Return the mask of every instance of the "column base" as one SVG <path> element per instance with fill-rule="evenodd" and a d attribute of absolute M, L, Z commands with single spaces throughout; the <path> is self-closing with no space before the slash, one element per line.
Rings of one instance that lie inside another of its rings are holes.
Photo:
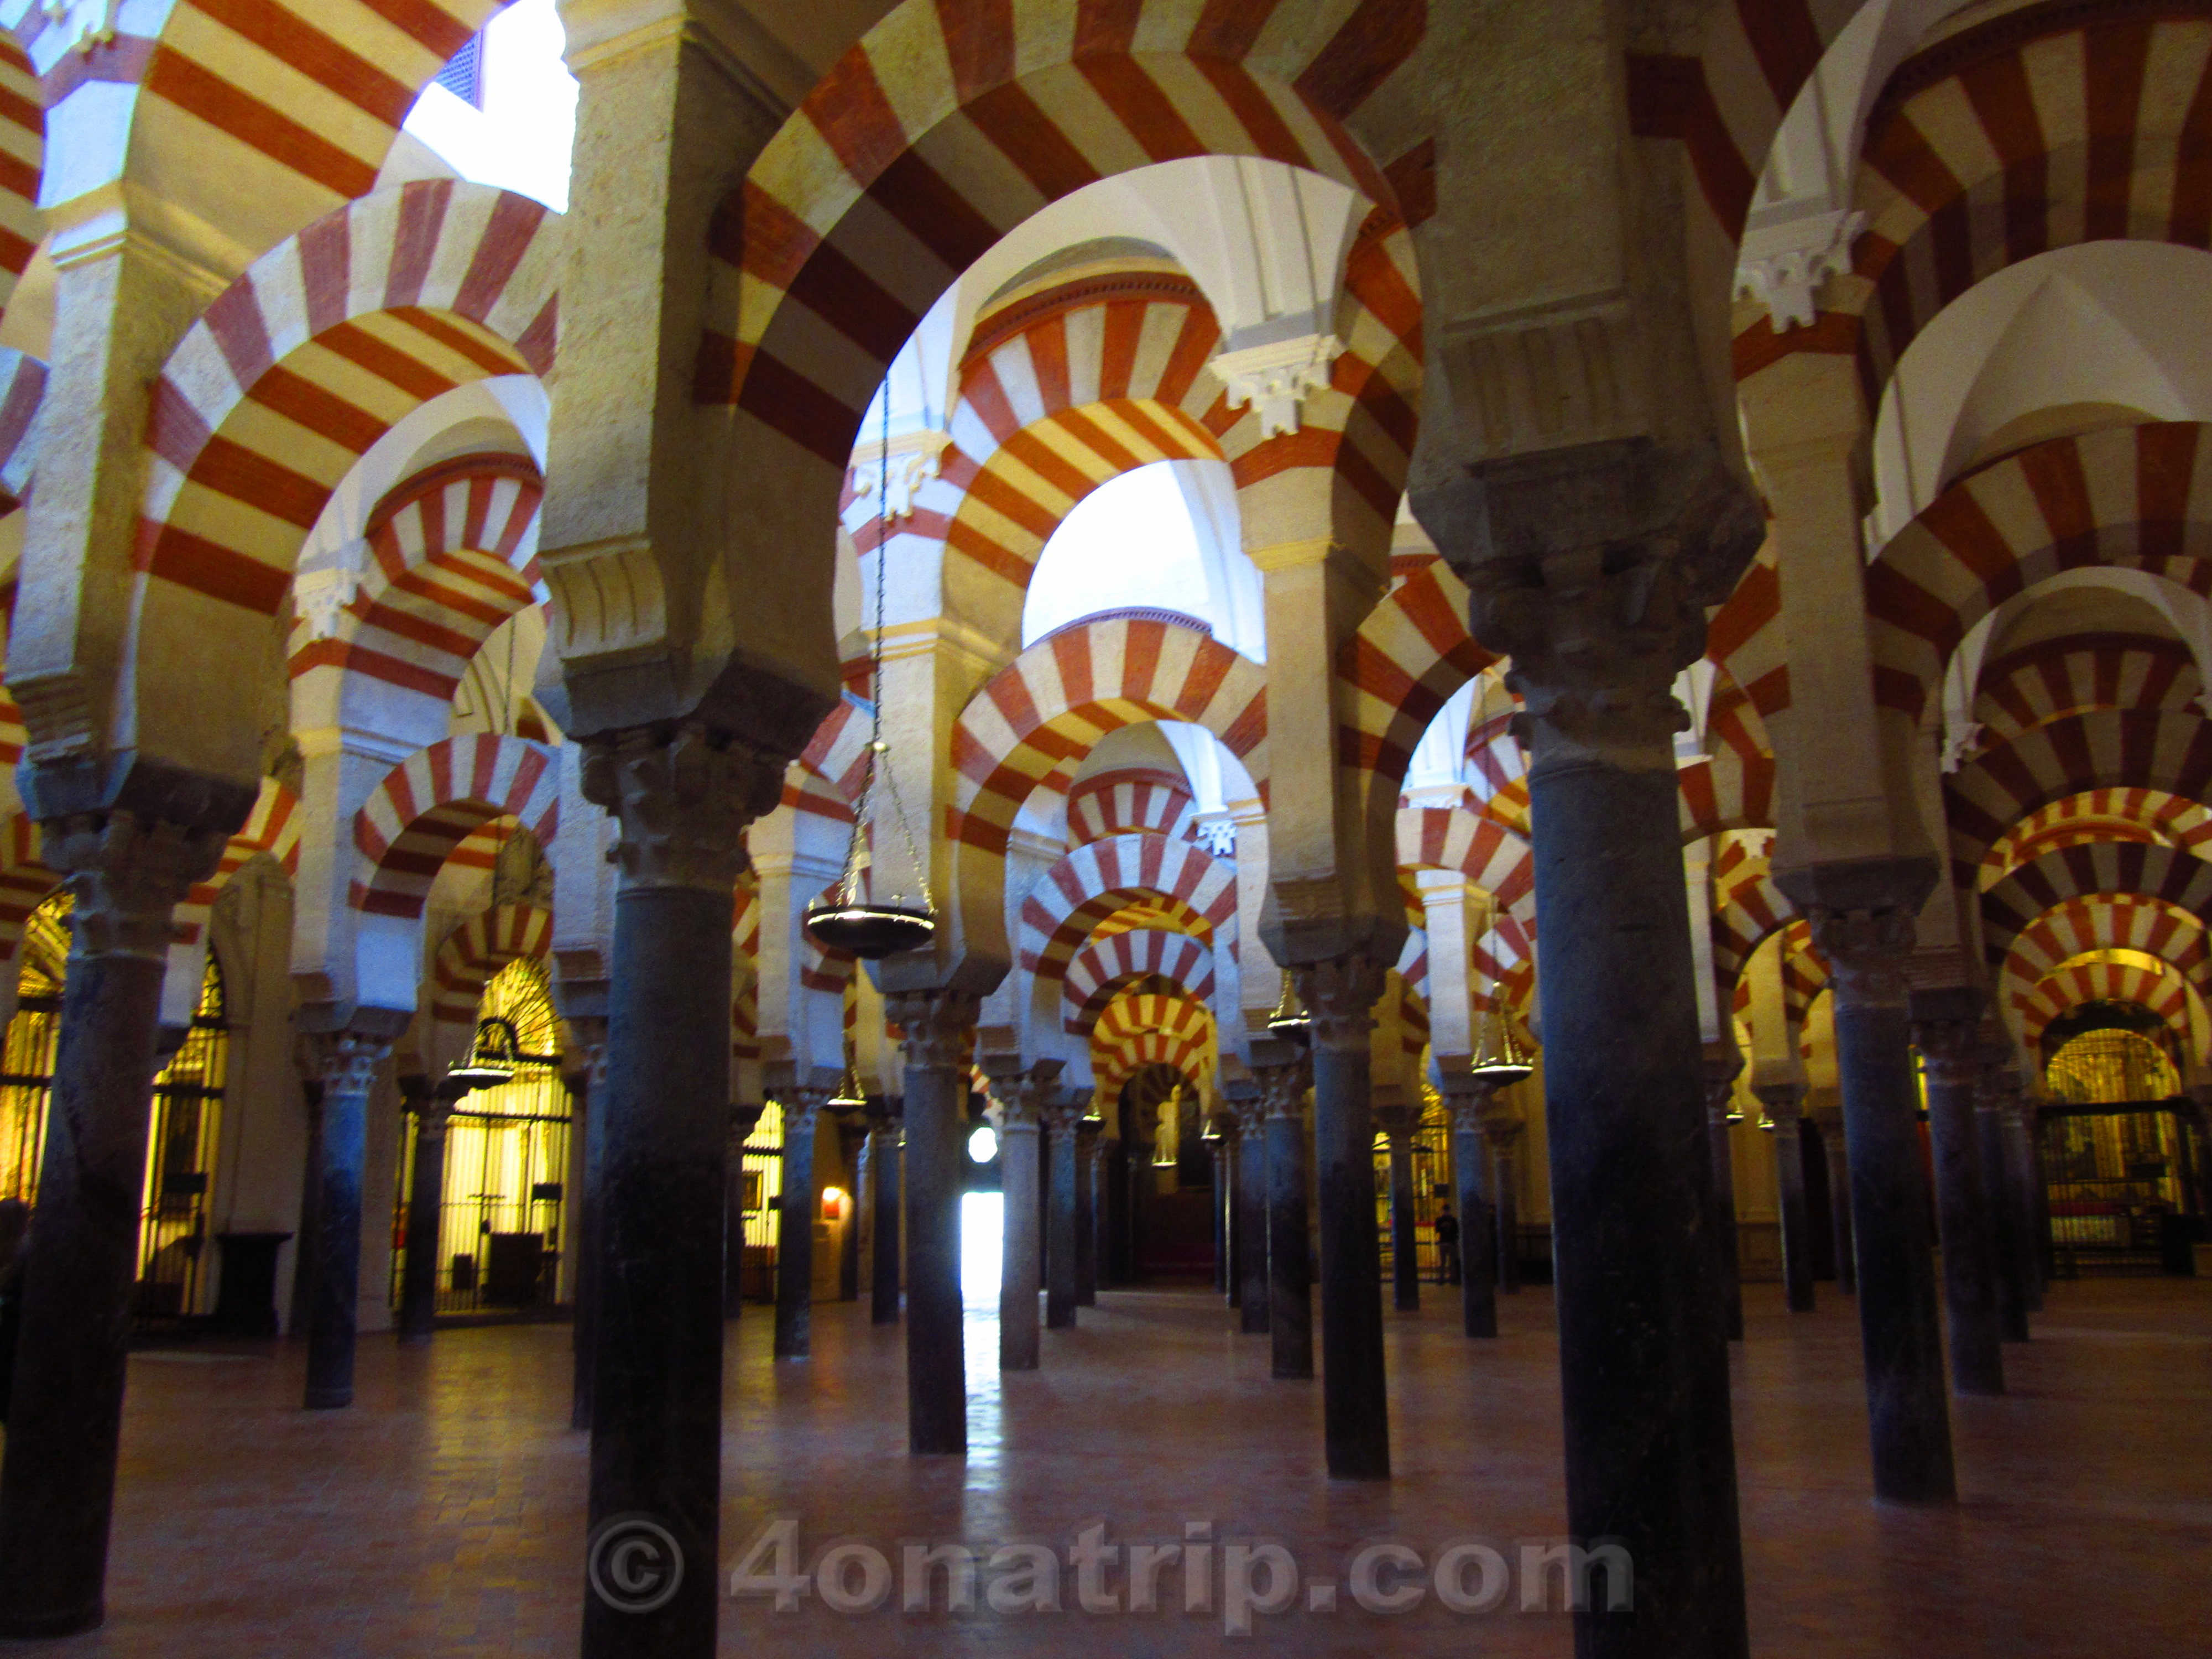
<path fill-rule="evenodd" d="M 337 1409 L 349 1407 L 354 1401 L 354 1390 L 349 1387 L 340 1389 L 311 1389 L 307 1391 L 303 1403 L 306 1409 L 312 1410 Z"/>
<path fill-rule="evenodd" d="M 40 1615 L 25 1616 L 0 1613 L 0 1640 L 50 1639 L 67 1637 L 100 1628 L 105 1623 L 104 1599 L 85 1607 Z"/>

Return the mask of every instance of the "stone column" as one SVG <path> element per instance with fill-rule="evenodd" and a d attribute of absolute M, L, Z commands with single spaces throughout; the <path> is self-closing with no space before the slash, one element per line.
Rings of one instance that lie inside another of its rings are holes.
<path fill-rule="evenodd" d="M 2021 1200 L 2008 1145 L 2014 1076 L 2008 1044 L 1985 1042 L 1975 1100 L 1976 1142 L 1986 1188 L 1990 1246 L 2001 1339 L 2008 1343 L 2028 1341 L 2027 1267 L 2021 1248 L 2026 1231 L 2020 1225 Z"/>
<path fill-rule="evenodd" d="M 1395 1103 L 1375 1108 L 1375 1121 L 1388 1138 L 1389 1176 L 1389 1214 L 1393 1251 L 1394 1307 L 1398 1310 L 1416 1311 L 1419 1306 L 1416 1210 L 1413 1161 L 1413 1142 L 1419 1107 Z"/>
<path fill-rule="evenodd" d="M 1838 1104 L 1824 1103 L 1815 1107 L 1810 1115 L 1820 1133 L 1827 1172 L 1838 1289 L 1842 1294 L 1855 1294 L 1856 1280 L 1849 1166 L 1842 1109 Z"/>
<path fill-rule="evenodd" d="M 305 1406 L 309 1410 L 349 1407 L 353 1399 L 368 1109 L 377 1069 L 390 1051 L 391 1037 L 386 1034 L 349 1030 L 321 1036 L 312 1042 L 323 1086 L 316 1220 L 315 1280 L 310 1307 Z"/>
<path fill-rule="evenodd" d="M 1318 1179 L 1322 1378 L 1327 1463 L 1333 1478 L 1382 1480 L 1391 1473 L 1374 1183 L 1370 1077 L 1372 1009 L 1383 985 L 1382 965 L 1357 952 L 1293 968 L 1297 993 L 1311 1018 L 1316 1159 Z"/>
<path fill-rule="evenodd" d="M 815 1204 L 815 1167 L 820 1114 L 829 1097 L 829 1090 L 809 1086 L 787 1086 L 778 1089 L 783 1112 L 781 1183 L 778 1210 L 777 1280 L 773 1353 L 777 1359 L 810 1358 Z"/>
<path fill-rule="evenodd" d="M 1236 1237 L 1232 1213 L 1235 1199 L 1235 1173 L 1232 1166 L 1233 1123 L 1233 1119 L 1212 1126 L 1206 1137 L 1211 1159 L 1212 1202 L 1210 1206 L 1215 1261 L 1215 1288 L 1232 1308 L 1240 1305 L 1241 1288 L 1234 1260 Z"/>
<path fill-rule="evenodd" d="M 1706 1131 L 1713 1175 L 1715 1237 L 1720 1288 L 1727 1334 L 1730 1340 L 1741 1340 L 1744 1330 L 1741 1290 L 1741 1270 L 1733 1165 L 1732 1109 L 1735 1085 L 1744 1066 L 1741 1053 L 1732 1039 L 1704 1044 L 1704 1070 Z"/>
<path fill-rule="evenodd" d="M 588 1432 L 591 1427 L 601 1263 L 601 1188 L 605 1170 L 604 1109 L 605 1024 L 604 1017 L 572 1014 L 567 1018 L 585 1052 L 586 1066 L 565 1079 L 584 1121 L 583 1178 L 574 1233 L 577 1253 L 572 1338 L 572 1430 Z"/>
<path fill-rule="evenodd" d="M 1814 944 L 1831 965 L 1838 1076 L 1850 1151 L 1850 1197 L 1875 1495 L 1890 1502 L 1953 1502 L 1956 1491 L 1929 1224 L 1929 1190 L 1920 1152 L 1905 965 L 1914 938 L 1914 919 L 1934 879 L 1930 860 L 1883 859 L 1786 871 L 1777 880 L 1811 925 Z"/>
<path fill-rule="evenodd" d="M 1462 1072 L 1446 1070 L 1442 1090 L 1451 1115 L 1455 1197 L 1459 1218 L 1462 1311 L 1465 1333 L 1469 1338 L 1491 1339 L 1498 1336 L 1495 1238 L 1484 1176 L 1484 1121 L 1493 1091 Z"/>
<path fill-rule="evenodd" d="M 717 1611 L 727 1164 L 732 1125 L 729 1096 L 730 919 L 745 827 L 778 801 L 785 759 L 697 724 L 631 729 L 585 740 L 582 793 L 616 817 L 620 830 L 609 988 L 605 1086 L 593 1103 L 604 1138 L 588 1522 L 592 1536 L 617 1516 L 647 1520 L 674 1543 L 675 1594 L 649 1613 L 609 1603 L 586 1582 L 581 1650 L 587 1659 L 703 1659 L 714 1652 Z"/>
<path fill-rule="evenodd" d="M 1001 1100 L 1000 1155 L 1004 1214 L 1000 1308 L 1000 1370 L 1032 1370 L 1039 1365 L 1040 1336 L 1038 1304 L 1042 1264 L 1040 1126 L 1048 1094 L 1055 1092 L 1060 1061 L 1040 1061 Z"/>
<path fill-rule="evenodd" d="M 1154 1170 L 1155 1142 L 1152 1137 L 1156 1125 L 1141 1121 L 1130 1121 L 1123 1137 L 1124 1164 L 1126 1278 L 1123 1282 L 1134 1285 L 1142 1281 L 1142 1243 L 1158 1181 Z M 1137 1116 L 1146 1115 L 1152 1109 L 1144 1109 Z"/>
<path fill-rule="evenodd" d="M 978 999 L 970 993 L 947 989 L 895 994 L 886 998 L 887 1018 L 904 1031 L 905 1073 L 908 1389 L 910 1451 L 922 1455 L 965 1455 L 967 1425 L 960 1265 L 960 1211 L 966 1129 L 963 1079 L 979 1009 Z"/>
<path fill-rule="evenodd" d="M 50 820 L 43 827 L 42 861 L 62 872 L 76 903 L 37 1200 L 23 1255 L 20 1330 L 0 1480 L 0 1633 L 11 1638 L 55 1637 L 92 1628 L 102 1622 L 104 1578 L 112 1504 L 149 1124 L 149 1087 L 172 912 L 193 883 L 211 874 L 226 838 L 116 811 L 96 817 Z"/>
<path fill-rule="evenodd" d="M 1812 1236 L 1806 1194 L 1801 1127 L 1802 1085 L 1794 1083 L 1766 1085 L 1755 1091 L 1772 1125 L 1772 1148 L 1781 1218 L 1786 1303 L 1790 1312 L 1811 1312 L 1815 1306 Z"/>
<path fill-rule="evenodd" d="M 1310 1248 L 1309 1237 L 1307 1134 L 1304 1102 L 1310 1075 L 1310 1064 L 1302 1060 L 1285 1065 L 1255 1067 L 1263 1106 L 1263 1146 L 1267 1184 L 1268 1332 L 1271 1337 L 1271 1375 L 1277 1379 L 1302 1380 L 1314 1376 Z"/>
<path fill-rule="evenodd" d="M 1083 1255 L 1081 1243 L 1083 1179 L 1087 1173 L 1079 1157 L 1080 1122 L 1088 1108 L 1088 1099 L 1063 1099 L 1045 1109 L 1050 1174 L 1048 1188 L 1048 1235 L 1046 1252 L 1046 1328 L 1060 1330 L 1076 1328 L 1079 1294 L 1079 1268 Z"/>
<path fill-rule="evenodd" d="M 1505 1294 L 1517 1294 L 1521 1287 L 1518 1201 L 1517 1148 L 1526 1129 L 1515 1108 L 1494 1103 L 1483 1121 L 1492 1167 L 1498 1290 Z"/>
<path fill-rule="evenodd" d="M 1075 1143 L 1078 1164 L 1075 1184 L 1076 1306 L 1096 1306 L 1100 1263 L 1104 1252 L 1098 1231 L 1105 1212 L 1098 1192 L 1100 1159 L 1097 1153 L 1097 1141 L 1103 1121 L 1090 1112 L 1087 1101 L 1075 1126 Z"/>
<path fill-rule="evenodd" d="M 420 1346 L 429 1342 L 434 1328 L 441 1224 L 447 1133 L 455 1103 L 442 1084 L 434 1091 L 421 1094 L 415 1102 L 416 1139 L 408 1200 L 407 1241 L 398 1334 L 402 1345 Z"/>
<path fill-rule="evenodd" d="M 1270 1334 L 1272 1327 L 1272 1295 L 1270 1269 L 1270 1173 L 1267 1138 L 1267 1107 L 1264 1097 L 1232 1102 L 1237 1131 L 1235 1142 L 1234 1234 L 1239 1294 L 1240 1332 L 1246 1334 Z"/>
<path fill-rule="evenodd" d="M 1547 944 L 1537 954 L 1571 1536 L 1619 1540 L 1636 1562 L 1634 1629 L 1592 1613 L 1577 1619 L 1577 1650 L 1585 1656 L 1691 1653 L 1734 1659 L 1748 1652 L 1724 1316 L 1714 1291 L 1713 1179 L 1705 1121 L 1701 1025 L 1680 836 L 1674 735 L 1690 723 L 1670 688 L 1705 647 L 1705 585 L 1693 563 L 1717 556 L 1720 537 L 1701 522 L 1625 536 L 1589 530 L 1560 538 L 1570 544 L 1479 565 L 1470 579 L 1475 637 L 1512 659 L 1507 684 L 1525 702 L 1515 727 L 1528 747 L 1536 903 Z M 1539 492 L 1551 513 L 1581 512 L 1655 483 L 1606 474 Z"/>
<path fill-rule="evenodd" d="M 1949 988 L 1911 994 L 1912 1036 L 1923 1056 L 1934 1165 L 1953 1389 L 1961 1395 L 1984 1395 L 2004 1393 L 2002 1341 L 1989 1209 L 1984 1184 L 1974 1104 L 1984 1063 L 1977 1027 L 1984 999 L 1978 988 Z"/>
<path fill-rule="evenodd" d="M 2028 1312 L 2039 1312 L 2043 1309 L 2046 1279 L 2046 1251 L 2048 1231 L 2041 1164 L 2038 1155 L 2039 1121 L 2035 1103 L 2021 1087 L 2012 1090 L 2007 1137 L 2007 1150 L 2021 1206 L 2018 1224 L 2022 1230 L 2021 1245 Z"/>
<path fill-rule="evenodd" d="M 896 1324 L 899 1319 L 901 1287 L 900 1225 L 902 1214 L 900 1130 L 895 1103 L 878 1097 L 870 1097 L 865 1198 L 871 1217 L 871 1324 Z"/>
<path fill-rule="evenodd" d="M 765 1111 L 765 1103 L 740 1102 L 731 1104 L 725 1181 L 723 1312 L 726 1322 L 740 1319 L 744 1304 L 744 1264 L 746 1244 L 744 1231 L 744 1150 Z"/>

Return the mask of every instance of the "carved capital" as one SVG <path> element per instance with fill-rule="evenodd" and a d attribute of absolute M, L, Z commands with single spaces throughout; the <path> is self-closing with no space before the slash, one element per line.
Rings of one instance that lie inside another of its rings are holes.
<path fill-rule="evenodd" d="M 1482 1125 L 1486 1139 L 1494 1151 L 1500 1153 L 1510 1152 L 1525 1132 L 1525 1125 L 1518 1115 L 1509 1109 L 1489 1112 L 1485 1115 Z"/>
<path fill-rule="evenodd" d="M 322 1085 L 325 1097 L 367 1094 L 373 1085 L 377 1067 L 391 1052 L 392 1040 L 386 1036 L 349 1030 L 304 1034 L 301 1040 L 309 1066 Z"/>
<path fill-rule="evenodd" d="M 1019 1111 L 1026 1121 L 1041 1123 L 1056 1131 L 1073 1126 L 1068 1113 L 1079 1109 L 1067 1100 L 1057 1080 L 1065 1066 L 1063 1060 L 1043 1060 L 1033 1063 L 1019 1078 L 1012 1091 L 1012 1098 L 1001 1101 L 1007 1109 L 1007 1122 L 1014 1122 L 1013 1112 Z"/>
<path fill-rule="evenodd" d="M 694 888 L 727 894 L 747 866 L 742 836 L 748 825 L 774 808 L 780 798 L 787 759 L 692 722 L 672 727 L 635 728 L 586 740 L 581 781 L 584 795 L 617 817 L 621 833 L 614 853 L 625 890 Z"/>
<path fill-rule="evenodd" d="M 1310 1085 L 1310 1066 L 1303 1057 L 1288 1064 L 1254 1067 L 1254 1074 L 1261 1090 L 1261 1101 L 1265 1117 L 1303 1121 L 1304 1095 Z"/>
<path fill-rule="evenodd" d="M 413 1103 L 418 1141 L 442 1141 L 450 1125 L 455 1103 L 434 1093 L 423 1097 Z"/>
<path fill-rule="evenodd" d="M 1911 1028 L 1913 1044 L 1920 1052 L 1930 1086 L 1972 1086 L 1977 1084 L 1984 1063 L 1974 1022 L 1971 1019 L 1915 1018 Z"/>
<path fill-rule="evenodd" d="M 1385 965 L 1358 951 L 1291 968 L 1297 994 L 1311 1018 L 1311 1039 L 1316 1047 L 1337 1050 L 1358 1050 L 1368 1045 L 1373 1023 L 1373 1009 L 1383 989 Z"/>
<path fill-rule="evenodd" d="M 957 1071 L 968 1065 L 980 1012 L 980 999 L 974 994 L 952 988 L 898 993 L 885 999 L 886 1018 L 903 1031 L 902 1044 L 907 1064 L 910 1068 Z"/>
<path fill-rule="evenodd" d="M 808 1086 L 791 1086 L 777 1091 L 777 1097 L 783 1109 L 783 1123 L 787 1146 L 793 1136 L 811 1133 L 832 1092 L 828 1089 Z"/>
<path fill-rule="evenodd" d="M 1372 1122 L 1395 1143 L 1410 1137 L 1417 1130 L 1422 1110 L 1418 1104 L 1400 1102 L 1389 1103 L 1376 1103 L 1371 1108 Z"/>
<path fill-rule="evenodd" d="M 41 860 L 61 873 L 74 899 L 71 955 L 88 958 L 117 957 L 166 962 L 174 906 L 185 898 L 193 884 L 214 874 L 228 838 L 221 830 L 191 829 L 118 809 L 106 813 L 56 817 L 41 823 Z"/>
<path fill-rule="evenodd" d="M 1847 910 L 1815 905 L 1799 907 L 1810 929 L 1813 945 L 1828 962 L 1838 1000 L 1862 1006 L 1905 1006 L 1910 996 L 1906 965 L 1916 936 L 1916 911 L 1900 907 Z"/>
<path fill-rule="evenodd" d="M 1741 1051 L 1731 1042 L 1714 1042 L 1704 1045 L 1704 1073 L 1708 1115 L 1717 1119 L 1724 1116 L 1733 1099 L 1735 1085 L 1745 1067 Z"/>
<path fill-rule="evenodd" d="M 1496 1086 L 1469 1076 L 1456 1076 L 1447 1073 L 1441 1091 L 1455 1133 L 1480 1133 L 1492 1111 Z"/>
<path fill-rule="evenodd" d="M 1795 1121 L 1802 1115 L 1805 1089 L 1802 1085 L 1792 1082 L 1761 1085 L 1754 1091 L 1771 1121 L 1778 1124 Z"/>

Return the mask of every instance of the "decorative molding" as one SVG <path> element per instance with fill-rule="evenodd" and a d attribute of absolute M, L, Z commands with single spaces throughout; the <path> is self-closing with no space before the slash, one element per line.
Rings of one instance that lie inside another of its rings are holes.
<path fill-rule="evenodd" d="M 302 570 L 294 577 L 294 595 L 296 611 L 311 640 L 322 641 L 332 638 L 337 631 L 341 617 L 360 592 L 361 573 L 354 565 Z"/>
<path fill-rule="evenodd" d="M 1373 1026 L 1373 1009 L 1383 989 L 1386 965 L 1358 951 L 1316 963 L 1292 966 L 1291 970 L 1298 995 L 1311 1018 L 1312 1041 L 1316 1048 L 1334 1050 L 1364 1050 Z"/>
<path fill-rule="evenodd" d="M 88 56 L 97 47 L 112 43 L 117 36 L 116 15 L 121 0 L 40 0 L 39 9 L 57 33 L 62 53 L 73 48 Z"/>
<path fill-rule="evenodd" d="M 886 447 L 880 440 L 870 439 L 855 445 L 848 465 L 849 490 L 854 501 L 866 501 L 874 496 L 879 482 L 886 483 L 890 516 L 896 520 L 912 517 L 916 494 L 924 483 L 940 476 L 944 454 L 955 441 L 949 432 L 931 428 L 919 428 L 891 435 L 888 447 L 888 468 L 884 465 Z"/>
<path fill-rule="evenodd" d="M 901 1029 L 907 1065 L 913 1069 L 956 1071 L 966 1067 L 981 1003 L 975 994 L 951 988 L 899 993 L 885 998 L 886 1019 Z"/>
<path fill-rule="evenodd" d="M 1747 231 L 1735 278 L 1737 294 L 1747 294 L 1767 309 L 1777 335 L 1814 325 L 1818 315 L 1817 291 L 1829 276 L 1850 274 L 1852 246 L 1865 228 L 1865 213 L 1856 210 L 1814 211 Z"/>
<path fill-rule="evenodd" d="M 126 957 L 166 963 L 173 933 L 173 913 L 194 885 L 214 876 L 229 836 L 221 830 L 198 830 L 118 810 L 106 813 L 51 819 L 41 824 L 40 861 L 63 876 L 76 905 L 71 921 L 72 957 Z"/>
<path fill-rule="evenodd" d="M 1300 406 L 1306 397 L 1329 386 L 1334 362 L 1346 349 L 1334 334 L 1310 333 L 1217 352 L 1207 367 L 1225 388 L 1227 404 L 1231 409 L 1252 408 L 1260 418 L 1261 441 L 1300 431 Z"/>

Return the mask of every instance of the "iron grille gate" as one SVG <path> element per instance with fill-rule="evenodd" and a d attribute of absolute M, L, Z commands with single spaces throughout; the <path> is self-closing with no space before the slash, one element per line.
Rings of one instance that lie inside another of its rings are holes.
<path fill-rule="evenodd" d="M 1437 1214 L 1452 1202 L 1453 1177 L 1450 1161 L 1449 1119 L 1440 1109 L 1431 1108 L 1416 1127 L 1412 1148 L 1412 1171 L 1415 1205 L 1416 1259 L 1420 1279 L 1442 1283 L 1445 1278 L 1443 1255 L 1433 1230 Z M 1395 1273 L 1395 1259 L 1390 1218 L 1390 1169 L 1388 1136 L 1377 1133 L 1373 1147 L 1378 1233 L 1382 1277 L 1387 1284 Z"/>
<path fill-rule="evenodd" d="M 207 1255 L 209 1188 L 218 1140 L 228 1049 L 222 975 L 211 951 L 198 1007 L 177 1054 L 155 1081 L 141 1233 L 136 1313 L 142 1323 L 174 1321 L 200 1312 Z"/>

